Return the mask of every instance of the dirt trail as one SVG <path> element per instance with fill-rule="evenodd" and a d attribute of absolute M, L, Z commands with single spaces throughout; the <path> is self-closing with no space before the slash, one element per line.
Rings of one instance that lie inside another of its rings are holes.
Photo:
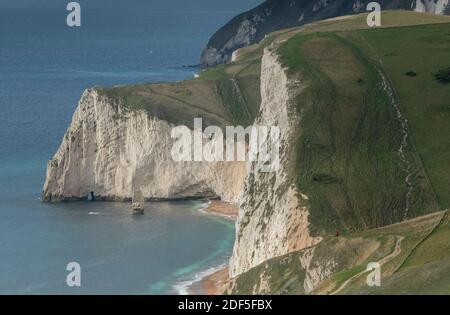
<path fill-rule="evenodd" d="M 385 263 L 399 255 L 401 252 L 401 242 L 403 241 L 404 237 L 402 236 L 398 236 L 397 239 L 395 247 L 392 253 L 388 255 L 381 259 L 378 263 L 381 266 L 385 264 Z M 330 295 L 335 295 L 342 291 L 345 288 L 352 282 L 357 278 L 364 274 L 368 272 L 367 270 L 364 270 L 354 275 L 343 283 L 341 285 L 338 289 L 331 293 Z"/>
<path fill-rule="evenodd" d="M 450 213 L 450 211 L 445 211 L 440 220 L 426 236 L 419 242 L 418 242 L 408 255 L 400 265 L 394 272 L 395 273 L 399 271 L 405 264 L 408 260 L 424 242 L 440 227 L 445 223 Z"/>

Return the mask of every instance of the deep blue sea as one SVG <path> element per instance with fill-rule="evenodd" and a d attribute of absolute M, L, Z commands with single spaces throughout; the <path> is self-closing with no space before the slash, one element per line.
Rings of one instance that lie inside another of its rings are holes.
<path fill-rule="evenodd" d="M 66 5 L 69 1 L 24 1 L 3 0 L 0 4 L 0 293 L 43 294 L 61 293 L 68 294 L 88 293 L 141 294 L 182 293 L 184 284 L 194 281 L 205 270 L 222 265 L 230 254 L 234 238 L 233 222 L 198 212 L 203 205 L 199 202 L 170 202 L 149 204 L 143 217 L 130 215 L 129 205 L 121 203 L 91 202 L 45 204 L 39 201 L 47 163 L 59 145 L 83 90 L 93 86 L 110 86 L 142 82 L 173 81 L 192 77 L 199 70 L 182 66 L 197 64 L 200 54 L 210 35 L 233 16 L 257 4 L 257 0 L 223 0 L 108 1 L 96 6 L 96 0 L 79 1 L 82 7 L 82 27 L 70 29 L 66 24 Z M 67 287 L 66 282 L 66 264 L 75 261 L 81 265 L 81 287 Z"/>

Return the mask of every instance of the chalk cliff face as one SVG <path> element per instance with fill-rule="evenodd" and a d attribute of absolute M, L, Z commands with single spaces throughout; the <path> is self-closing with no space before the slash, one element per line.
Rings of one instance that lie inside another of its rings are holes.
<path fill-rule="evenodd" d="M 101 94 L 93 88 L 84 93 L 74 114 L 72 122 L 54 158 L 49 161 L 43 195 L 43 201 L 53 201 L 85 199 L 91 191 L 100 200 L 125 200 L 131 198 L 134 190 L 141 190 L 147 199 L 169 199 L 202 196 L 219 196 L 224 200 L 240 205 L 240 212 L 237 224 L 237 237 L 231 261 L 231 275 L 235 276 L 257 265 L 265 260 L 316 244 L 321 240 L 310 236 L 308 226 L 308 197 L 297 191 L 289 170 L 293 152 L 289 145 L 295 138 L 299 128 L 297 116 L 291 106 L 290 84 L 297 84 L 295 92 L 302 91 L 300 83 L 290 83 L 280 63 L 272 52 L 266 49 L 262 61 L 261 84 L 262 103 L 255 124 L 280 127 L 280 167 L 274 172 L 267 173 L 259 172 L 254 163 L 236 162 L 177 162 L 172 159 L 170 152 L 175 140 L 171 138 L 172 123 L 151 116 L 146 112 L 124 110 L 120 103 Z"/>
<path fill-rule="evenodd" d="M 244 180 L 244 162 L 177 162 L 173 160 L 170 151 L 175 140 L 171 138 L 172 123 L 152 117 L 143 111 L 124 111 L 121 106 L 92 89 L 84 93 L 74 114 L 72 122 L 54 158 L 49 161 L 43 195 L 43 201 L 53 201 L 85 199 L 91 191 L 98 199 L 109 200 L 125 200 L 131 198 L 133 190 L 141 190 L 146 198 L 157 199 L 172 199 L 202 196 L 221 196 L 225 201 L 236 202 Z"/>
<path fill-rule="evenodd" d="M 270 258 L 308 247 L 320 242 L 320 238 L 311 237 L 309 233 L 308 211 L 307 204 L 308 198 L 296 189 L 291 175 L 289 171 L 293 166 L 293 150 L 292 145 L 299 129 L 297 115 L 291 101 L 295 96 L 290 91 L 301 92 L 302 88 L 300 83 L 290 83 L 283 69 L 276 56 L 270 50 L 266 50 L 262 58 L 261 89 L 262 102 L 259 116 L 256 121 L 257 125 L 280 126 L 280 167 L 274 172 L 265 173 L 259 172 L 255 163 L 248 164 L 244 190 L 241 199 L 239 217 L 237 222 L 236 239 L 233 255 L 230 262 L 230 273 L 232 278 Z M 295 89 L 291 85 L 296 84 Z"/>
<path fill-rule="evenodd" d="M 257 7 L 235 17 L 212 36 L 201 56 L 200 65 L 205 68 L 229 62 L 233 53 L 237 49 L 259 42 L 267 34 L 282 29 L 299 26 L 316 21 L 334 17 L 361 13 L 366 11 L 367 4 L 373 0 L 267 0 Z M 448 14 L 450 9 L 449 0 L 379 0 L 382 10 L 410 10 L 438 14 Z"/>
<path fill-rule="evenodd" d="M 418 12 L 424 12 L 436 14 L 448 14 L 448 10 L 449 0 L 417 0 L 415 4 L 415 6 L 414 10 Z"/>

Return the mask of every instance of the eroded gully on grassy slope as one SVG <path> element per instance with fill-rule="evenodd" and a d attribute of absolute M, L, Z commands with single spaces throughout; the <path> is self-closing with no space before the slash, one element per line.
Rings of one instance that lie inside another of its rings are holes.
<path fill-rule="evenodd" d="M 386 74 L 377 66 L 377 71 L 381 79 L 381 87 L 385 92 L 389 99 L 389 101 L 396 113 L 399 122 L 401 127 L 402 141 L 398 150 L 398 154 L 400 158 L 405 166 L 404 170 L 406 173 L 405 182 L 408 188 L 406 195 L 405 207 L 402 219 L 406 220 L 409 212 L 413 190 L 412 175 L 411 170 L 412 166 L 406 156 L 406 152 L 408 145 L 409 134 L 408 125 L 408 121 L 401 111 L 399 103 L 396 96 L 396 93 L 393 87 Z M 381 66 L 383 61 L 379 60 Z"/>

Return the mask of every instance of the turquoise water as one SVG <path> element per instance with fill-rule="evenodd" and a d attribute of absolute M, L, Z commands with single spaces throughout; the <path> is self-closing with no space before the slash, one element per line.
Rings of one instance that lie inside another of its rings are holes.
<path fill-rule="evenodd" d="M 83 90 L 92 86 L 109 86 L 142 82 L 173 81 L 192 77 L 199 70 L 182 66 L 197 63 L 202 48 L 211 34 L 235 14 L 253 6 L 260 1 L 229 0 L 226 5 L 218 0 L 185 2 L 180 0 L 156 1 L 125 1 L 109 1 L 106 9 L 93 5 L 102 1 L 79 1 L 82 6 L 82 27 L 78 29 L 68 28 L 65 24 L 65 1 L 21 1 L 4 0 L 0 5 L 0 293 L 23 293 L 28 294 L 51 293 L 115 293 L 157 294 L 182 292 L 185 286 L 207 269 L 224 263 L 231 252 L 234 235 L 232 222 L 198 212 L 203 205 L 199 202 L 170 202 L 149 204 L 145 216 L 131 216 L 127 204 L 117 203 L 86 202 L 51 204 L 41 203 L 39 199 L 44 179 L 47 160 L 51 158 L 59 145 Z M 81 288 L 69 288 L 65 282 L 67 274 L 66 265 L 73 260 L 81 264 Z M 47 3 L 46 9 L 39 7 L 39 3 Z M 27 3 L 35 5 L 33 9 L 27 8 Z"/>

